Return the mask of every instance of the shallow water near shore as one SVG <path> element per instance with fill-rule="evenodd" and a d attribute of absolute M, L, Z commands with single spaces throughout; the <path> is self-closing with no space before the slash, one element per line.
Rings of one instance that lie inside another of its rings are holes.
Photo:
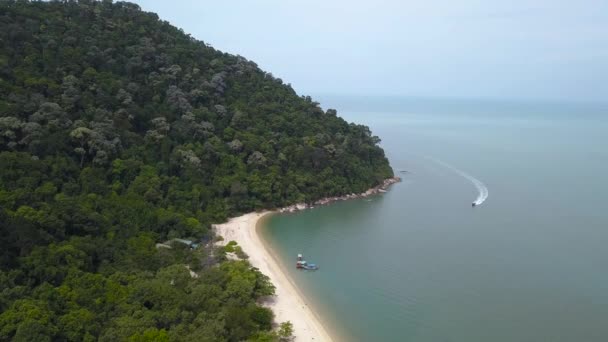
<path fill-rule="evenodd" d="M 341 202 L 293 214 L 272 215 L 259 232 L 330 331 L 347 341 L 608 341 L 608 274 L 605 270 L 608 260 L 608 136 L 608 110 L 600 105 L 520 103 L 479 101 L 373 100 L 321 97 L 324 108 L 336 108 L 347 120 L 368 125 L 383 140 L 382 145 L 402 182 L 392 187 L 388 193 L 364 199 Z M 434 158 L 473 177 L 487 187 L 489 197 L 474 209 L 471 204 L 479 195 L 479 188 L 463 175 L 428 158 Z M 313 272 L 295 270 L 297 253 L 303 253 L 307 261 L 319 264 L 320 270 Z"/>

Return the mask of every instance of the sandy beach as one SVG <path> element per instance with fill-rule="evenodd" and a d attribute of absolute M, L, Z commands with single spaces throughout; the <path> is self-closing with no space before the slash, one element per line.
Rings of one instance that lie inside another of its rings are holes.
<path fill-rule="evenodd" d="M 259 213 L 251 213 L 230 219 L 227 223 L 215 225 L 216 233 L 224 238 L 223 244 L 233 240 L 237 242 L 249 257 L 249 262 L 263 273 L 268 276 L 276 288 L 275 295 L 265 305 L 272 309 L 275 314 L 275 321 L 279 323 L 289 321 L 293 324 L 295 341 L 332 341 L 332 339 L 293 284 L 283 272 L 273 257 L 264 245 L 256 231 L 256 225 L 261 218 L 271 212 L 267 211 Z"/>

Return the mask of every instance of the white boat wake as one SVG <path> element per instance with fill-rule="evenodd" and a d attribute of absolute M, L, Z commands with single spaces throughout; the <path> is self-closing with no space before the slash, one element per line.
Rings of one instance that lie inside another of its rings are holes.
<path fill-rule="evenodd" d="M 477 189 L 479 194 L 475 201 L 472 203 L 476 206 L 480 205 L 488 198 L 489 194 L 488 188 L 479 180 L 461 170 L 460 170 L 453 166 L 437 159 L 430 157 L 424 157 L 451 170 L 463 177 L 472 182 Z"/>

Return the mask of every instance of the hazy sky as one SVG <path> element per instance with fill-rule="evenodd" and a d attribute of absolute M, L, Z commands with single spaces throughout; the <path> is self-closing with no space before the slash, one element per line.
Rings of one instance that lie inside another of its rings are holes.
<path fill-rule="evenodd" d="M 381 0 L 369 1 L 347 0 L 244 0 L 240 1 L 150 0 L 135 0 L 144 10 L 152 11 L 193 36 L 223 51 L 244 56 L 293 86 L 301 94 L 353 94 L 476 97 L 607 101 L 608 97 L 608 1 L 578 0 L 519 0 L 499 1 L 477 0 L 433 0 L 415 1 Z"/>

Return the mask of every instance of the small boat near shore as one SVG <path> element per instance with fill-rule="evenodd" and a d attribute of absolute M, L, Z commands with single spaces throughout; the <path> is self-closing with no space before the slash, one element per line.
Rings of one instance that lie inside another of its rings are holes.
<path fill-rule="evenodd" d="M 311 270 L 315 270 L 319 269 L 318 265 L 317 265 L 313 263 L 308 263 L 307 261 L 303 260 L 303 258 L 302 254 L 298 254 L 296 265 L 297 270 L 298 269 Z"/>

